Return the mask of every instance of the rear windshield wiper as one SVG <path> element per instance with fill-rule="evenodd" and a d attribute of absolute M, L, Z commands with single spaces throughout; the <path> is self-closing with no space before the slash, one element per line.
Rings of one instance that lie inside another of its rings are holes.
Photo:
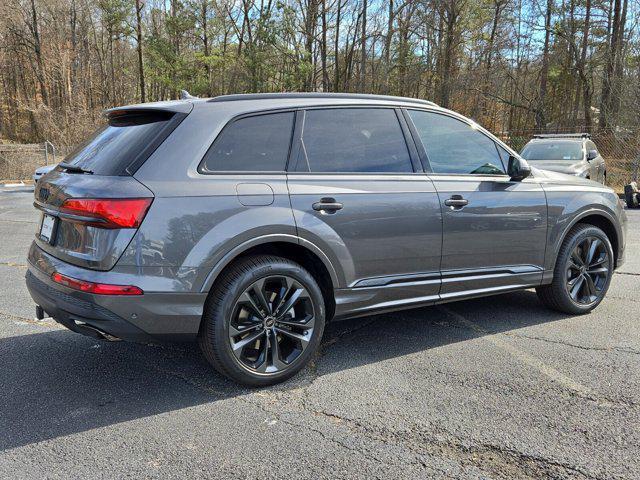
<path fill-rule="evenodd" d="M 62 162 L 58 165 L 62 168 L 63 168 L 69 172 L 81 173 L 86 174 L 91 174 L 95 173 L 91 170 L 85 169 L 79 166 Z"/>

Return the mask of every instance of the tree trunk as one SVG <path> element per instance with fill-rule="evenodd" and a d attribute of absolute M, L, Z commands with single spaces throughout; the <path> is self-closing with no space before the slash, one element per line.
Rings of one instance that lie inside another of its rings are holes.
<path fill-rule="evenodd" d="M 33 46 L 36 59 L 36 74 L 39 86 L 42 101 L 44 105 L 49 105 L 49 96 L 46 82 L 44 65 L 38 20 L 37 10 L 36 9 L 35 0 L 31 0 L 31 31 L 33 38 Z"/>
<path fill-rule="evenodd" d="M 365 92 L 366 59 L 367 55 L 366 49 L 367 37 L 366 29 L 367 27 L 367 6 L 368 0 L 363 0 L 362 14 L 361 33 L 360 41 L 361 49 L 360 73 L 360 77 L 359 87 L 361 92 Z"/>
<path fill-rule="evenodd" d="M 617 120 L 618 115 L 620 108 L 622 95 L 623 93 L 621 84 L 624 71 L 624 51 L 627 44 L 625 41 L 625 34 L 628 4 L 628 0 L 624 0 L 623 3 L 618 26 L 617 33 L 616 52 L 615 56 L 614 75 L 612 86 L 611 107 L 610 107 L 612 119 Z"/>
<path fill-rule="evenodd" d="M 205 57 L 205 68 L 207 80 L 207 90 L 206 92 L 207 96 L 212 96 L 212 73 L 211 66 L 209 62 L 210 50 L 208 32 L 208 10 L 209 0 L 202 0 L 201 9 L 202 38 L 203 46 L 203 53 Z"/>
<path fill-rule="evenodd" d="M 305 89 L 308 90 L 315 89 L 315 72 L 313 66 L 313 48 L 314 44 L 316 23 L 318 14 L 318 0 L 308 0 L 305 22 L 305 30 L 304 32 L 305 42 L 304 46 L 305 50 L 305 59 L 309 65 L 309 72 L 305 81 Z"/>
<path fill-rule="evenodd" d="M 614 102 L 613 97 L 615 88 L 617 83 L 616 74 L 616 68 L 618 64 L 618 57 L 621 39 L 622 0 L 612 0 L 609 4 L 608 18 L 612 19 L 608 22 L 608 27 L 607 31 L 610 39 L 607 46 L 606 55 L 606 62 L 603 80 L 600 110 L 599 125 L 601 129 L 606 129 L 611 126 Z M 624 1 L 626 10 L 626 0 Z M 625 26 L 622 25 L 622 31 Z"/>
<path fill-rule="evenodd" d="M 322 0 L 322 15 L 321 19 L 322 23 L 322 31 L 321 54 L 322 82 L 323 91 L 326 92 L 329 90 L 329 76 L 327 68 L 327 9 L 326 0 Z"/>
<path fill-rule="evenodd" d="M 340 28 L 342 8 L 342 0 L 337 0 L 336 21 L 334 44 L 334 80 L 333 91 L 341 91 L 340 82 L 340 46 L 339 48 L 340 42 L 339 38 L 340 32 Z"/>
<path fill-rule="evenodd" d="M 440 81 L 440 103 L 442 107 L 449 108 L 451 90 L 451 86 L 453 74 L 453 67 L 455 60 L 455 52 L 458 23 L 460 12 L 458 9 L 458 0 L 447 0 L 444 5 L 443 14 L 444 12 L 444 24 L 445 28 L 444 41 L 444 57 L 442 61 L 442 69 Z"/>
<path fill-rule="evenodd" d="M 384 83 L 384 91 L 387 95 L 390 90 L 391 56 L 391 47 L 394 30 L 394 0 L 389 0 L 387 26 L 387 32 L 385 37 L 384 50 L 384 60 L 385 78 L 383 79 Z"/>
<path fill-rule="evenodd" d="M 480 111 L 484 117 L 487 112 L 487 106 L 486 97 L 488 92 L 493 58 L 493 52 L 502 10 L 505 4 L 503 0 L 494 0 L 494 14 L 492 22 L 492 26 L 487 48 L 485 64 L 482 81 L 482 95 L 480 100 L 481 104 Z M 474 117 L 477 116 L 477 112 L 474 112 Z"/>
<path fill-rule="evenodd" d="M 77 60 L 78 54 L 77 17 L 77 9 L 75 0 L 71 0 L 70 15 L 69 21 L 72 54 L 71 52 L 71 69 L 69 85 L 68 98 L 70 98 L 75 88 L 77 79 L 78 62 Z"/>
<path fill-rule="evenodd" d="M 541 131 L 546 127 L 545 110 L 545 103 L 547 92 L 547 85 L 549 65 L 549 49 L 551 29 L 551 19 L 554 2 L 554 0 L 547 0 L 547 3 L 545 17 L 545 37 L 542 56 L 542 63 L 540 77 L 540 85 L 538 103 L 535 117 L 537 130 Z"/>
<path fill-rule="evenodd" d="M 142 17 L 142 12 L 144 5 L 141 0 L 136 0 L 135 4 L 136 16 L 136 33 L 137 47 L 138 65 L 139 81 L 141 102 L 146 103 L 145 76 L 144 72 L 143 51 Z"/>
<path fill-rule="evenodd" d="M 571 0 L 569 10 L 569 21 L 570 29 L 569 34 L 568 49 L 566 59 L 566 71 L 572 73 L 577 70 L 576 39 L 577 28 L 575 18 L 576 0 Z M 567 109 L 565 117 L 565 126 L 571 126 L 576 127 L 581 93 L 580 88 L 580 83 L 579 78 L 574 75 L 569 75 L 566 86 L 567 96 L 572 94 L 573 105 L 571 109 Z"/>
<path fill-rule="evenodd" d="M 588 41 L 590 28 L 591 6 L 591 0 L 586 0 L 585 7 L 585 16 L 583 30 L 583 34 L 580 58 L 579 69 L 580 81 L 582 85 L 582 91 L 584 115 L 584 121 L 585 127 L 589 132 L 591 129 L 591 88 L 589 84 L 589 80 L 586 74 L 586 61 L 588 46 Z"/>

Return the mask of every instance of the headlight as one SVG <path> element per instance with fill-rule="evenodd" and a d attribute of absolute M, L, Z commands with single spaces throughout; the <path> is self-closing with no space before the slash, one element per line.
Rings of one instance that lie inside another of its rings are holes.
<path fill-rule="evenodd" d="M 582 171 L 577 173 L 577 176 L 584 178 L 586 178 L 588 175 L 589 174 L 589 170 L 584 170 Z"/>

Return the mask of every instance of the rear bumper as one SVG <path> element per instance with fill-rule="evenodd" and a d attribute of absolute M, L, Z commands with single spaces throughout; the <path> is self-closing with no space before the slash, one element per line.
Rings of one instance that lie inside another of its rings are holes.
<path fill-rule="evenodd" d="M 140 342 L 153 341 L 152 337 L 137 327 L 110 311 L 93 302 L 88 294 L 83 295 L 85 299 L 70 295 L 49 285 L 38 278 L 31 271 L 27 271 L 26 278 L 26 283 L 32 299 L 50 316 L 60 324 L 75 332 L 98 339 L 119 339 Z"/>
<path fill-rule="evenodd" d="M 54 271 L 81 280 L 119 284 L 131 284 L 144 286 L 145 277 L 126 275 L 120 275 L 115 272 L 103 272 L 84 269 L 64 262 L 43 251 L 34 243 L 29 254 L 29 267 L 26 277 L 27 287 L 35 303 L 43 308 L 46 313 L 58 322 L 73 331 L 97 338 L 106 338 L 110 336 L 125 340 L 139 342 L 179 342 L 195 340 L 199 330 L 206 293 L 146 292 L 142 295 L 98 295 L 74 290 L 53 282 L 51 278 Z"/>

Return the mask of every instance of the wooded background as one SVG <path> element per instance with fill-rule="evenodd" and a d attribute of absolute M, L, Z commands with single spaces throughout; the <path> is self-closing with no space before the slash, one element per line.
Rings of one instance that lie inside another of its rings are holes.
<path fill-rule="evenodd" d="M 587 131 L 637 147 L 640 110 L 640 40 L 637 26 L 640 0 L 252 0 L 2 0 L 0 10 L 0 138 L 18 142 L 50 141 L 58 146 L 73 145 L 99 124 L 102 110 L 116 105 L 177 98 L 180 88 L 200 96 L 250 92 L 311 91 L 362 92 L 410 96 L 429 99 L 467 115 L 506 138 L 524 137 L 535 131 Z"/>

